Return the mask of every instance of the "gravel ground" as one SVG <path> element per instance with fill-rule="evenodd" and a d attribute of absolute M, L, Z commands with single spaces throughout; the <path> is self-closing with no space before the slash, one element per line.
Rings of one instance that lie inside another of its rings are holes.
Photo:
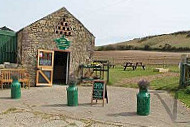
<path fill-rule="evenodd" d="M 41 127 L 68 127 L 72 126 L 81 127 L 120 127 L 122 126 L 127 127 L 142 127 L 146 126 L 165 127 L 190 127 L 190 110 L 185 107 L 182 103 L 175 100 L 167 93 L 163 91 L 150 91 L 151 95 L 151 114 L 148 116 L 140 116 L 136 115 L 136 99 L 137 89 L 124 88 L 118 87 L 108 87 L 108 91 L 109 103 L 102 107 L 101 101 L 97 102 L 99 103 L 92 106 L 90 105 L 91 98 L 91 87 L 79 87 L 79 106 L 75 107 L 68 107 L 67 105 L 66 86 L 61 86 L 55 85 L 52 87 L 33 87 L 29 89 L 22 89 L 22 98 L 17 100 L 11 99 L 10 96 L 10 89 L 0 90 L 0 127 Z"/>

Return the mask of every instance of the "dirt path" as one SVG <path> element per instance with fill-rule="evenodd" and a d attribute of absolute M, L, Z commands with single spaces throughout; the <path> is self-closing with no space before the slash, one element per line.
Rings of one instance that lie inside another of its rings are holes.
<path fill-rule="evenodd" d="M 156 79 L 160 79 L 164 77 L 172 77 L 179 76 L 179 74 L 177 73 L 171 72 L 167 72 L 169 73 L 164 73 L 155 75 L 143 76 L 135 77 L 131 78 L 127 78 L 116 83 L 116 86 L 120 86 L 126 84 L 137 84 L 139 80 L 144 79 L 149 81 L 150 82 Z"/>

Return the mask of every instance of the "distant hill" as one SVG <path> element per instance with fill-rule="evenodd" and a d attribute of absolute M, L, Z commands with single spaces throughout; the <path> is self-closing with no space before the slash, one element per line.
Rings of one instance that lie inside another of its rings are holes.
<path fill-rule="evenodd" d="M 132 40 L 109 45 L 101 46 L 96 47 L 96 50 L 100 51 L 111 50 L 152 50 L 169 51 L 190 51 L 190 31 L 181 31 L 179 32 L 174 32 L 176 33 L 158 35 L 153 36 L 149 36 L 141 38 L 136 38 Z"/>

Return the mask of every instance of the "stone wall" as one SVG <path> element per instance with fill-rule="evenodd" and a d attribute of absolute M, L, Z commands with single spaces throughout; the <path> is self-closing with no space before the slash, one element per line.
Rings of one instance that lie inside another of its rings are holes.
<path fill-rule="evenodd" d="M 56 44 L 53 40 L 62 36 L 61 34 L 56 34 L 56 28 L 57 26 L 63 18 L 68 22 L 71 27 L 72 35 L 70 36 L 66 36 L 66 37 L 70 42 L 71 40 L 71 45 L 69 49 L 71 51 L 70 62 L 70 73 L 74 73 L 77 76 L 79 76 L 79 68 L 78 68 L 80 64 L 84 64 L 91 60 L 93 54 L 95 42 L 95 38 L 77 19 L 64 8 L 61 8 L 61 9 L 39 20 L 17 32 L 18 44 L 18 61 L 25 67 L 26 67 L 31 76 L 32 82 L 31 84 L 34 85 L 35 83 L 37 60 L 37 50 L 39 49 L 52 50 L 57 49 Z"/>
<path fill-rule="evenodd" d="M 22 66 L 18 64 L 7 62 L 2 63 L 4 64 L 0 64 L 0 69 L 13 69 L 22 68 Z"/>

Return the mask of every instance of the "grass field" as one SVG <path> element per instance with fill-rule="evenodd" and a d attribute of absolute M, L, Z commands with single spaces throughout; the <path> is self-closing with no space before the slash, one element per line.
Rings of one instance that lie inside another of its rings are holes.
<path fill-rule="evenodd" d="M 127 78 L 127 79 L 137 77 L 146 76 L 159 74 L 159 72 L 153 72 L 151 67 L 147 67 L 147 69 L 145 71 L 140 68 L 137 68 L 137 70 L 133 71 L 132 68 L 127 68 L 127 70 L 125 71 L 123 71 L 123 67 L 122 66 L 118 66 L 114 69 L 111 69 L 110 72 L 110 80 L 109 84 L 112 85 L 118 83 L 118 81 L 119 81 L 123 80 Z M 121 83 L 120 85 L 122 85 Z"/>
<path fill-rule="evenodd" d="M 185 89 L 182 89 L 178 90 L 179 82 L 179 70 L 178 66 L 168 66 L 167 68 L 171 69 L 170 70 L 170 72 L 166 73 L 153 72 L 153 68 L 158 67 L 160 66 L 147 66 L 146 70 L 139 68 L 138 69 L 134 71 L 130 68 L 125 71 L 124 71 L 122 66 L 116 66 L 116 68 L 112 69 L 110 69 L 110 82 L 107 84 L 113 86 L 125 87 L 134 88 L 138 88 L 137 84 L 140 79 L 145 79 L 149 81 L 150 82 L 150 86 L 149 89 L 162 90 L 163 90 L 167 91 L 173 95 L 177 94 L 178 95 L 178 99 L 184 103 L 187 107 L 190 107 L 190 94 L 186 94 L 185 91 Z"/>
<path fill-rule="evenodd" d="M 103 60 L 108 60 L 112 63 L 116 65 L 117 65 L 115 69 L 110 69 L 110 81 L 108 85 L 123 87 L 138 88 L 137 83 L 140 79 L 145 79 L 149 81 L 150 81 L 150 89 L 161 90 L 165 90 L 169 92 L 173 95 L 178 95 L 178 99 L 183 102 L 188 106 L 186 107 L 190 107 L 190 94 L 186 94 L 184 89 L 182 89 L 178 90 L 179 80 L 179 69 L 178 65 L 181 60 L 181 56 L 182 54 L 186 54 L 190 55 L 190 53 L 186 53 L 180 52 L 182 53 L 162 52 L 143 51 L 131 50 L 126 50 L 124 51 L 96 51 L 94 55 L 94 59 Z M 123 67 L 121 65 L 125 62 L 144 62 L 142 63 L 146 65 L 146 70 L 142 70 L 141 67 L 134 71 L 130 68 L 125 71 L 123 71 Z M 163 73 L 153 72 L 153 68 L 157 68 L 155 67 L 160 67 L 169 68 L 170 72 L 166 73 Z"/>
<path fill-rule="evenodd" d="M 107 60 L 108 60 L 112 63 L 119 65 L 123 64 L 123 63 L 128 61 L 129 62 L 142 62 L 147 65 L 178 65 L 181 60 L 181 55 L 184 54 L 189 54 L 190 56 L 190 53 L 186 53 L 180 52 L 181 53 L 169 52 L 160 52 L 146 51 L 128 50 L 124 50 L 126 51 L 120 50 L 122 51 L 95 51 L 94 55 L 94 59 Z"/>

